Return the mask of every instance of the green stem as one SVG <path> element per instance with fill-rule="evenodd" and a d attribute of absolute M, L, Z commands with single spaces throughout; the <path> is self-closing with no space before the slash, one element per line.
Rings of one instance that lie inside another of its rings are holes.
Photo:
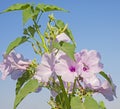
<path fill-rule="evenodd" d="M 41 12 L 38 18 L 37 23 L 38 23 L 43 13 L 44 12 Z"/>
<path fill-rule="evenodd" d="M 77 82 L 81 90 L 82 88 L 83 90 L 83 87 L 80 83 L 77 77 Z"/>
<path fill-rule="evenodd" d="M 75 78 L 73 87 L 72 92 L 72 96 L 74 96 L 76 83 L 77 79 L 78 78 Z"/>
<path fill-rule="evenodd" d="M 64 109 L 70 109 L 70 106 L 69 97 L 68 97 L 66 92 L 64 86 L 63 82 L 60 76 L 58 76 L 58 81 L 59 79 L 61 89 L 65 98 L 65 103 L 66 101 L 65 105 L 66 106 L 62 108 Z"/>
<path fill-rule="evenodd" d="M 29 36 L 32 40 L 33 39 L 34 42 L 29 41 L 31 44 L 33 48 L 35 53 L 41 55 L 42 55 L 42 50 L 40 46 L 40 42 L 38 42 L 33 36 L 32 38 L 30 34 Z M 38 47 L 39 51 L 37 50 Z M 38 43 L 39 43 L 39 44 L 38 45 Z M 37 48 L 36 47 L 37 45 Z"/>
<path fill-rule="evenodd" d="M 33 20 L 33 21 L 35 25 L 36 31 L 40 37 L 40 38 L 42 42 L 43 47 L 45 51 L 45 52 L 49 52 L 48 48 L 45 41 L 44 37 L 41 33 L 37 24 L 35 20 Z"/>

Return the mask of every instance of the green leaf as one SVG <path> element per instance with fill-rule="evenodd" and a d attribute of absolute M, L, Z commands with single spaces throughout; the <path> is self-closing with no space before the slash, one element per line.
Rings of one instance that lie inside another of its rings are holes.
<path fill-rule="evenodd" d="M 75 41 L 72 33 L 70 29 L 68 27 L 64 32 L 66 33 L 73 43 L 75 47 L 76 46 L 76 42 Z M 65 25 L 63 21 L 61 20 L 57 20 L 55 24 L 57 28 L 62 29 L 66 26 Z"/>
<path fill-rule="evenodd" d="M 54 41 L 53 45 L 54 47 L 63 51 L 73 60 L 75 60 L 74 57 L 75 50 L 75 46 L 73 44 L 64 42 L 59 43 L 55 43 Z M 61 45 L 61 43 L 62 43 L 62 44 Z"/>
<path fill-rule="evenodd" d="M 88 96 L 84 98 L 84 103 L 82 100 L 81 102 L 80 96 L 75 96 L 77 97 L 72 97 L 71 102 L 71 109 L 100 109 L 98 104 L 97 101 L 96 101 L 90 96 Z"/>
<path fill-rule="evenodd" d="M 21 37 L 19 37 L 14 40 L 14 41 L 10 43 L 6 51 L 6 54 L 8 54 L 15 48 L 21 44 L 27 41 L 29 39 L 25 36 Z"/>
<path fill-rule="evenodd" d="M 75 46 L 76 46 L 76 42 L 75 41 L 71 30 L 67 28 L 65 32 L 69 37 L 73 43 L 74 45 Z"/>
<path fill-rule="evenodd" d="M 73 60 L 74 60 L 74 58 L 75 48 L 73 44 L 67 43 L 63 43 L 63 45 L 61 49 L 63 51 Z"/>
<path fill-rule="evenodd" d="M 28 31 L 25 27 L 23 33 L 25 35 L 29 35 Z"/>
<path fill-rule="evenodd" d="M 105 72 L 101 71 L 100 74 L 101 75 L 112 85 L 112 81 L 111 80 Z"/>
<path fill-rule="evenodd" d="M 27 7 L 29 8 L 24 9 L 22 13 L 23 21 L 23 25 L 30 19 L 31 19 L 33 15 L 32 12 L 31 7 Z"/>
<path fill-rule="evenodd" d="M 87 109 L 87 108 L 84 107 L 84 104 L 81 102 L 81 100 L 79 96 L 76 96 L 76 97 L 72 97 L 72 99 L 71 99 L 71 109 Z M 88 109 L 89 109 L 89 108 Z"/>
<path fill-rule="evenodd" d="M 15 4 L 9 7 L 5 10 L 1 13 L 3 13 L 13 11 L 19 10 L 23 10 L 29 7 L 31 5 L 29 4 Z"/>
<path fill-rule="evenodd" d="M 32 37 L 34 37 L 35 31 L 36 31 L 34 27 L 30 26 L 29 25 L 28 30 Z"/>
<path fill-rule="evenodd" d="M 86 97 L 85 98 L 84 105 L 85 109 L 99 109 L 99 104 L 98 106 L 96 99 L 95 101 L 92 97 L 88 96 Z"/>
<path fill-rule="evenodd" d="M 19 104 L 28 94 L 33 92 L 36 91 L 37 87 L 38 89 L 39 84 L 37 80 L 33 79 L 32 79 L 30 80 L 29 80 L 19 92 L 16 96 L 14 103 L 14 109 L 16 109 L 16 108 Z"/>
<path fill-rule="evenodd" d="M 62 30 L 65 26 L 64 22 L 61 20 L 57 20 L 55 23 L 56 27 L 60 28 L 58 29 L 62 28 Z"/>
<path fill-rule="evenodd" d="M 100 101 L 99 104 L 99 108 L 102 109 L 106 109 L 105 105 L 103 101 Z"/>
<path fill-rule="evenodd" d="M 42 12 L 55 11 L 61 11 L 68 12 L 66 10 L 57 6 L 53 5 L 42 4 L 38 4 L 36 7 L 36 10 L 42 11 Z"/>
<path fill-rule="evenodd" d="M 33 18 L 36 19 L 37 19 L 38 14 L 41 12 L 42 13 L 52 11 L 60 11 L 69 12 L 64 9 L 54 5 L 40 4 L 38 4 L 35 8 L 34 14 Z"/>
<path fill-rule="evenodd" d="M 31 71 L 27 71 L 21 76 L 23 77 L 18 78 L 16 85 L 16 96 L 25 82 L 26 82 L 33 77 L 34 73 Z"/>

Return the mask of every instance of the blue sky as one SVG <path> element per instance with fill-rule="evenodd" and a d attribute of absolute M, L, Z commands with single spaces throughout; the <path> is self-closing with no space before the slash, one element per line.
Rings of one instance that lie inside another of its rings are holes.
<path fill-rule="evenodd" d="M 114 82 L 117 86 L 117 94 L 118 98 L 111 102 L 109 102 L 102 97 L 101 95 L 97 96 L 98 101 L 99 100 L 104 100 L 108 109 L 119 109 L 120 103 L 120 90 L 120 62 L 120 9 L 120 0 L 66 0 L 62 1 L 54 0 L 19 0 L 15 1 L 11 0 L 4 0 L 0 1 L 0 11 L 4 10 L 5 9 L 11 5 L 17 3 L 26 3 L 26 2 L 38 4 L 36 3 L 43 3 L 56 5 L 66 9 L 70 11 L 70 13 L 59 12 L 55 12 L 54 16 L 58 19 L 62 19 L 65 23 L 67 23 L 72 31 L 75 38 L 77 44 L 77 48 L 76 51 L 80 51 L 80 50 L 85 48 L 90 50 L 92 49 L 96 50 L 100 53 L 102 58 L 102 62 L 104 65 L 104 70 L 106 73 L 110 73 L 112 77 Z M 9 13 L 1 14 L 0 17 L 0 61 L 2 61 L 2 55 L 5 51 L 9 43 L 19 36 L 22 36 L 23 25 L 22 24 L 22 17 L 21 12 L 11 12 L 13 13 Z M 15 85 L 16 81 L 11 80 L 9 77 L 5 80 L 6 81 L 0 80 L 0 88 L 1 86 L 0 93 L 0 109 L 12 109 L 13 106 Z M 46 103 L 49 99 L 49 92 L 48 90 L 44 90 L 38 94 L 32 94 L 25 98 L 18 108 L 19 109 L 49 109 L 49 107 L 47 103 Z M 21 45 L 18 49 L 17 47 L 16 51 L 21 53 L 25 55 L 24 56 L 28 58 L 33 59 L 35 55 L 34 54 L 31 50 L 29 45 L 25 44 L 27 45 Z M 43 21 L 44 23 L 44 18 Z"/>

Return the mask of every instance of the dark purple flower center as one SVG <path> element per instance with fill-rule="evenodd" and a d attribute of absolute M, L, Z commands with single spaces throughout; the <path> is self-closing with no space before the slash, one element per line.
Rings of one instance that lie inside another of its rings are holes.
<path fill-rule="evenodd" d="M 83 69 L 83 71 L 86 71 L 90 68 L 88 66 L 84 66 Z"/>
<path fill-rule="evenodd" d="M 75 67 L 74 66 L 70 66 L 69 70 L 72 72 L 75 72 Z"/>

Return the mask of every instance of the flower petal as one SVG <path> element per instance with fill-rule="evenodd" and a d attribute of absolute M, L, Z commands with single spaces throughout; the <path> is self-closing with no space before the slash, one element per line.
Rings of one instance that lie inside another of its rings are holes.
<path fill-rule="evenodd" d="M 50 68 L 42 64 L 40 64 L 37 69 L 35 74 L 34 77 L 35 78 L 39 81 L 42 82 L 40 81 L 44 82 L 48 82 L 49 79 L 53 72 L 52 72 Z"/>
<path fill-rule="evenodd" d="M 64 33 L 62 33 L 56 36 L 56 40 L 59 42 L 63 41 L 64 42 L 70 42 L 71 41 L 69 37 Z"/>

